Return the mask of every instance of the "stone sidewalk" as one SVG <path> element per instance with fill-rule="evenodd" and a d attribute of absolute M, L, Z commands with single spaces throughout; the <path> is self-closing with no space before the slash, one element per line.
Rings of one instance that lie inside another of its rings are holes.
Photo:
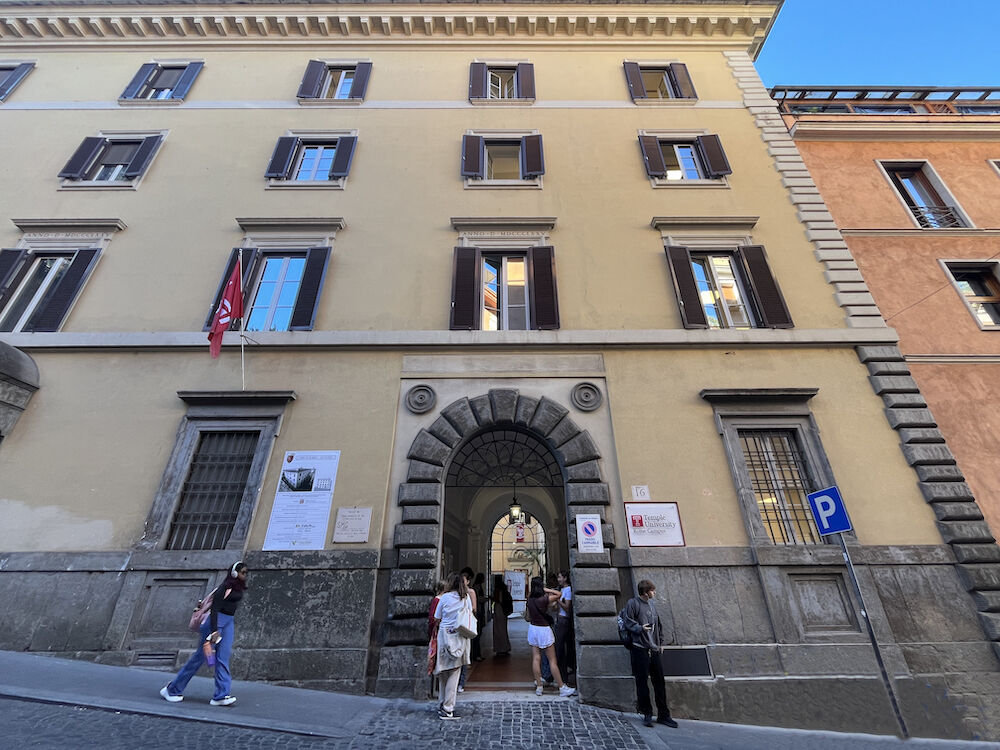
<path fill-rule="evenodd" d="M 0 652 L 0 709 L 6 741 L 32 748 L 80 747 L 133 748 L 140 739 L 142 748 L 201 746 L 202 737 L 210 737 L 215 747 L 271 747 L 434 750 L 442 748 L 543 748 L 687 750 L 851 750 L 872 748 L 969 749 L 1000 748 L 998 744 L 924 739 L 904 741 L 890 737 L 758 727 L 681 720 L 679 729 L 643 727 L 637 716 L 581 704 L 577 700 L 552 697 L 511 699 L 510 693 L 471 691 L 462 694 L 457 708 L 461 721 L 440 722 L 434 701 L 391 700 L 282 687 L 262 683 L 234 682 L 233 692 L 239 699 L 232 707 L 210 707 L 211 679 L 196 676 L 181 703 L 170 704 L 157 694 L 170 677 L 167 673 L 147 669 L 114 667 L 31 654 Z"/>

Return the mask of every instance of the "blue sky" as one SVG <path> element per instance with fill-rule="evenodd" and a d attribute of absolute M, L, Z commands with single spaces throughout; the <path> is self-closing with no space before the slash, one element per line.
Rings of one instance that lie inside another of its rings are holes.
<path fill-rule="evenodd" d="M 757 61 L 757 69 L 767 87 L 778 85 L 908 85 L 941 86 L 984 85 L 1000 86 L 1000 0 L 786 0 Z"/>

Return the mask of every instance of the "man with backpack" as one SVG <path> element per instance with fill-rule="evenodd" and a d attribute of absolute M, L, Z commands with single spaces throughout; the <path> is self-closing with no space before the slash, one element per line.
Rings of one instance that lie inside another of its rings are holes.
<path fill-rule="evenodd" d="M 645 726 L 653 727 L 652 708 L 648 684 L 651 679 L 657 711 L 657 722 L 676 729 L 678 725 L 671 717 L 667 702 L 661 656 L 664 640 L 663 628 L 654 603 L 656 588 L 652 582 L 644 579 L 637 584 L 638 596 L 631 598 L 620 613 L 618 618 L 620 634 L 630 653 L 632 673 L 636 683 L 637 707 Z"/>

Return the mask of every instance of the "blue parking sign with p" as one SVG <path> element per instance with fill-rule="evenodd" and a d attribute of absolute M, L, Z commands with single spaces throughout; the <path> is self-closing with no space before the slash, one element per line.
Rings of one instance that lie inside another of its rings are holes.
<path fill-rule="evenodd" d="M 807 495 L 808 500 L 820 535 L 823 536 L 852 530 L 852 526 L 839 490 L 836 485 Z"/>

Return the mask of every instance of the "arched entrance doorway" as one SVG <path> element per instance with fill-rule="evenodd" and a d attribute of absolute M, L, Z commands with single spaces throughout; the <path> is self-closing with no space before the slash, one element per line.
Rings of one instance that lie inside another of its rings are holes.
<path fill-rule="evenodd" d="M 438 412 L 428 412 L 426 426 L 418 430 L 406 454 L 405 480 L 400 481 L 397 498 L 401 510 L 392 535 L 393 550 L 379 588 L 386 593 L 385 610 L 377 610 L 369 663 L 377 695 L 425 695 L 429 681 L 421 665 L 426 663 L 427 609 L 441 567 L 444 532 L 447 475 L 459 451 L 476 437 L 498 429 L 508 429 L 530 436 L 545 446 L 560 468 L 563 481 L 561 496 L 551 497 L 553 529 L 565 535 L 564 550 L 575 541 L 570 524 L 576 512 L 599 513 L 604 523 L 611 495 L 603 477 L 601 453 L 589 432 L 577 424 L 566 407 L 546 396 L 534 397 L 510 388 L 455 400 Z M 572 568 L 575 590 L 590 598 L 585 619 L 594 625 L 588 636 L 581 626 L 582 609 L 577 609 L 577 645 L 609 643 L 618 636 L 613 630 L 614 594 L 620 590 L 618 570 L 612 566 L 610 548 L 601 553 L 575 557 Z M 493 520 L 500 517 L 506 504 L 503 487 L 488 487 L 475 490 L 475 501 L 499 510 Z M 605 546 L 613 546 L 613 535 L 609 526 L 605 532 Z M 586 699 L 587 693 L 580 673 L 580 693 Z M 557 515 L 565 519 L 558 530 L 554 522 Z"/>
<path fill-rule="evenodd" d="M 525 586 L 532 575 L 544 575 L 569 567 L 563 471 L 553 450 L 529 430 L 513 426 L 492 427 L 473 434 L 456 448 L 446 472 L 440 572 L 444 574 L 468 566 L 485 577 L 483 610 L 485 624 L 473 652 L 479 657 L 469 670 L 467 689 L 522 689 L 528 679 L 530 650 L 525 641 L 523 621 L 516 618 L 524 606 Z M 494 620 L 505 615 L 498 608 L 489 606 L 498 585 L 508 587 L 515 602 L 515 614 L 499 623 Z"/>

